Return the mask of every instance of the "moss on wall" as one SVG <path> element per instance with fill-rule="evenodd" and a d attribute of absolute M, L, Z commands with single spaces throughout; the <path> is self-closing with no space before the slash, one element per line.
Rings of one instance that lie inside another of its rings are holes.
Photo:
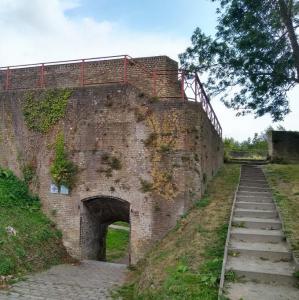
<path fill-rule="evenodd" d="M 166 158 L 172 151 L 176 149 L 179 127 L 179 121 L 177 112 L 171 111 L 166 113 L 161 117 L 156 116 L 154 113 L 148 116 L 146 120 L 147 124 L 151 130 L 150 134 L 144 142 L 145 146 L 151 151 L 151 168 L 152 184 L 151 191 L 155 191 L 159 195 L 168 200 L 174 199 L 178 192 L 174 179 L 173 168 L 165 165 L 164 162 Z"/>

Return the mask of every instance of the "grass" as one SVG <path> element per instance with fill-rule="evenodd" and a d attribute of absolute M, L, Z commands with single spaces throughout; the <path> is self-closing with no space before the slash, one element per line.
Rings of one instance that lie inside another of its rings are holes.
<path fill-rule="evenodd" d="M 218 296 L 218 288 L 221 272 L 222 262 L 227 229 L 234 192 L 238 182 L 240 169 L 239 165 L 230 164 L 224 166 L 210 183 L 206 193 L 203 198 L 195 203 L 194 207 L 185 215 L 181 219 L 173 230 L 149 253 L 145 259 L 136 266 L 136 270 L 130 272 L 127 284 L 120 288 L 114 295 L 116 299 L 120 298 L 126 300 L 155 300 L 216 300 Z"/>
<path fill-rule="evenodd" d="M 37 197 L 31 195 L 29 191 L 26 183 L 18 179 L 11 171 L 0 169 L 0 276 L 12 275 L 16 278 L 24 275 L 29 272 L 40 271 L 53 265 L 65 262 L 70 260 L 61 242 L 61 233 L 56 229 L 54 224 L 42 213 L 39 200 Z M 6 229 L 10 226 L 16 230 L 16 235 L 9 234 Z"/>
<path fill-rule="evenodd" d="M 106 241 L 106 256 L 107 261 L 112 262 L 122 258 L 125 257 L 128 251 L 129 239 L 129 231 L 119 229 L 115 229 L 109 228 L 108 231 Z M 124 222 L 116 222 L 119 223 L 125 223 L 127 227 L 128 224 Z M 116 225 L 120 225 L 115 223 L 114 223 Z"/>
<path fill-rule="evenodd" d="M 265 172 L 270 184 L 274 191 L 275 200 L 281 211 L 282 216 L 284 224 L 285 233 L 288 237 L 291 243 L 292 250 L 294 251 L 295 255 L 299 258 L 299 190 L 299 164 L 292 164 L 286 165 L 273 164 L 265 166 Z"/>

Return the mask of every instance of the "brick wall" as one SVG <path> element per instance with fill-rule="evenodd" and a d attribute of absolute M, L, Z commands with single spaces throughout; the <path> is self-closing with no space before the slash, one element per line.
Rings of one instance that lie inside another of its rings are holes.
<path fill-rule="evenodd" d="M 154 242 L 162 238 L 177 221 L 204 192 L 206 185 L 222 164 L 223 154 L 223 147 L 221 139 L 199 103 L 169 99 L 154 101 L 141 92 L 141 86 L 137 88 L 130 84 L 109 84 L 72 88 L 72 94 L 69 100 L 65 117 L 46 134 L 37 133 L 27 128 L 22 111 L 27 91 L 17 90 L 0 92 L 0 164 L 15 171 L 21 177 L 21 165 L 36 160 L 38 182 L 31 188 L 40 195 L 44 210 L 57 224 L 63 233 L 63 242 L 72 256 L 79 258 L 97 259 L 106 225 L 115 217 L 121 220 L 130 219 L 131 231 L 130 255 L 132 263 L 136 263 L 148 250 Z M 79 168 L 76 184 L 70 195 L 50 194 L 51 177 L 49 170 L 54 156 L 53 143 L 61 130 L 64 134 L 69 157 Z M 49 66 L 47 84 L 52 87 L 66 87 L 78 82 L 78 76 L 72 70 L 76 69 L 76 65 Z M 159 68 L 176 70 L 177 64 L 166 57 L 137 58 L 150 69 Z M 36 69 L 19 70 L 14 83 L 17 88 L 36 82 Z M 122 168 L 107 174 L 107 166 L 103 160 L 103 154 L 119 158 Z M 110 80 L 117 78 L 107 69 L 123 71 L 119 59 L 101 64 Z M 97 71 L 97 64 L 88 66 L 89 71 L 86 80 L 95 80 Z M 152 184 L 152 189 L 147 191 L 142 190 L 142 179 Z M 157 139 L 151 144 L 145 143 L 153 133 Z M 108 221 L 101 214 L 104 210 L 112 216 Z M 98 206 L 89 206 L 90 199 L 95 199 Z M 176 84 L 164 87 L 168 94 Z M 129 79 L 145 86 L 136 77 Z"/>
<path fill-rule="evenodd" d="M 125 75 L 128 82 L 134 85 L 148 95 L 153 95 L 155 81 L 157 86 L 156 90 L 159 97 L 165 97 L 171 95 L 177 97 L 180 95 L 178 78 L 177 74 L 178 66 L 176 62 L 165 56 L 158 56 L 156 57 L 147 57 L 143 58 L 129 59 L 125 62 L 125 59 L 114 59 L 94 61 L 87 61 L 83 64 L 79 62 L 73 63 L 63 63 L 54 65 L 50 65 L 19 68 L 11 68 L 8 72 L 4 69 L 0 70 L 0 91 L 5 91 L 8 77 L 9 81 L 8 88 L 12 90 L 21 89 L 28 89 L 45 87 L 50 88 L 81 87 L 84 75 L 84 85 L 91 85 L 111 83 L 120 83 L 125 81 Z M 153 70 L 173 70 L 173 72 L 169 72 L 157 75 L 155 80 Z M 126 76 L 125 74 L 125 63 L 126 65 Z"/>
<path fill-rule="evenodd" d="M 283 131 L 272 131 L 269 136 L 268 144 L 269 146 L 269 154 L 272 161 L 283 162 L 299 162 L 299 132 Z"/>

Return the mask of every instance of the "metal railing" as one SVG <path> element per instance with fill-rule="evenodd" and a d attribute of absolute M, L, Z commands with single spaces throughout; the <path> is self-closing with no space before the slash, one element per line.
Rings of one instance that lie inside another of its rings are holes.
<path fill-rule="evenodd" d="M 150 96 L 162 98 L 173 98 L 181 99 L 201 104 L 202 107 L 220 137 L 222 136 L 222 129 L 219 121 L 210 103 L 209 99 L 197 74 L 193 74 L 189 73 L 184 70 L 164 70 L 153 68 L 152 69 L 128 55 L 117 55 L 113 56 L 100 57 L 72 60 L 56 61 L 41 63 L 0 67 L 0 84 L 4 91 L 22 89 L 41 89 L 49 87 L 54 84 L 60 87 L 56 75 L 51 73 L 51 67 L 67 66 L 72 71 L 66 71 L 69 73 L 61 73 L 62 78 L 67 75 L 71 77 L 70 82 L 67 86 L 84 86 L 105 84 L 112 83 L 129 83 L 141 89 Z M 22 73 L 26 68 L 32 77 L 26 84 L 21 85 L 20 82 L 26 82 L 27 75 Z M 113 68 L 108 64 L 112 62 Z"/>

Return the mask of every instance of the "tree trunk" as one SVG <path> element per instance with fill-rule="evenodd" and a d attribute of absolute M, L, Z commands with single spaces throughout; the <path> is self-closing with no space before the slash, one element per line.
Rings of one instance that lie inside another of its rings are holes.
<path fill-rule="evenodd" d="M 293 52 L 293 57 L 295 62 L 295 66 L 297 73 L 297 82 L 299 82 L 299 46 L 297 38 L 293 24 L 292 19 L 292 9 L 289 9 L 285 0 L 278 0 L 280 15 L 285 26 L 287 30 L 289 39 L 290 41 Z M 292 3 L 289 4 L 292 5 Z"/>

